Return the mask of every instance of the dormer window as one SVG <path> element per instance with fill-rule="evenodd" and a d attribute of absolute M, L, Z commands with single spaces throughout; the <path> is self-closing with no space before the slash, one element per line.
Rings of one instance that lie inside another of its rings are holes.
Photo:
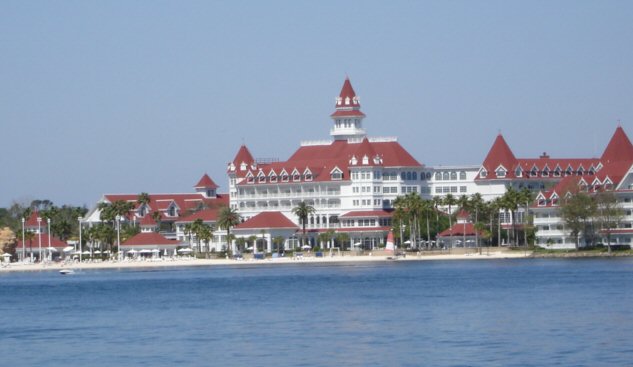
<path fill-rule="evenodd" d="M 547 202 L 545 198 L 541 197 L 538 200 L 538 206 L 545 206 Z"/>
<path fill-rule="evenodd" d="M 289 176 L 286 174 L 282 174 L 281 179 L 282 182 L 288 182 L 289 180 Z"/>
<path fill-rule="evenodd" d="M 269 174 L 269 181 L 272 182 L 277 182 L 277 176 L 275 172 L 273 171 L 272 170 Z"/>
<path fill-rule="evenodd" d="M 487 176 L 487 172 L 483 167 L 480 171 L 480 177 L 482 178 L 486 178 Z"/>
<path fill-rule="evenodd" d="M 588 172 L 589 175 L 593 175 L 595 174 L 595 170 L 593 166 L 591 166 Z"/>
<path fill-rule="evenodd" d="M 561 175 L 561 170 L 560 166 L 557 166 L 554 171 L 553 174 L 554 177 L 560 177 Z"/>
<path fill-rule="evenodd" d="M 251 184 L 254 183 L 254 178 L 251 172 L 249 172 L 246 177 L 247 181 L 247 183 Z"/>
<path fill-rule="evenodd" d="M 215 194 L 215 190 L 213 189 L 208 189 L 207 191 L 207 195 L 205 196 L 209 197 L 213 197 L 217 196 Z"/>
<path fill-rule="evenodd" d="M 577 174 L 578 176 L 582 176 L 584 173 L 585 172 L 583 167 L 581 165 L 578 169 Z"/>
<path fill-rule="evenodd" d="M 504 178 L 506 177 L 506 173 L 507 171 L 502 167 L 500 167 L 495 171 L 497 178 Z"/>
<path fill-rule="evenodd" d="M 364 155 L 362 159 L 362 163 L 363 165 L 367 165 L 369 164 L 369 160 L 368 156 Z"/>
<path fill-rule="evenodd" d="M 573 168 L 570 166 L 568 166 L 565 172 L 566 177 L 567 176 L 571 176 L 573 173 Z"/>
<path fill-rule="evenodd" d="M 307 167 L 303 174 L 305 182 L 306 181 L 312 181 L 313 177 L 311 172 Z"/>
<path fill-rule="evenodd" d="M 550 171 L 548 167 L 545 167 L 542 173 L 542 176 L 545 177 L 549 177 Z"/>
<path fill-rule="evenodd" d="M 240 169 L 241 171 L 245 171 L 247 168 L 247 164 L 244 162 L 243 161 L 240 165 Z"/>
<path fill-rule="evenodd" d="M 331 179 L 334 180 L 341 180 L 343 175 L 341 170 L 337 168 L 336 168 L 330 172 Z"/>
<path fill-rule="evenodd" d="M 558 206 L 559 200 L 558 196 L 553 196 L 551 199 L 551 205 L 554 206 Z"/>
<path fill-rule="evenodd" d="M 173 205 L 169 207 L 167 215 L 171 217 L 173 217 L 177 215 L 177 211 L 175 206 Z"/>
<path fill-rule="evenodd" d="M 538 175 L 538 169 L 535 165 L 534 168 L 533 166 L 530 172 L 530 176 L 533 177 L 539 176 Z"/>
<path fill-rule="evenodd" d="M 353 155 L 349 162 L 352 165 L 356 165 L 358 162 L 357 158 L 354 156 Z"/>
<path fill-rule="evenodd" d="M 517 169 L 515 171 L 515 176 L 518 177 L 522 177 L 522 172 L 523 174 L 521 167 L 517 167 Z"/>
<path fill-rule="evenodd" d="M 300 181 L 301 177 L 301 176 L 297 170 L 295 169 L 292 174 L 292 177 L 293 181 Z"/>

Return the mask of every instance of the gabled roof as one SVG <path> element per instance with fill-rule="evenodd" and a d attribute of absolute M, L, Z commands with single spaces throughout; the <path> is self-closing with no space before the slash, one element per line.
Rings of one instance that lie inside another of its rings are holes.
<path fill-rule="evenodd" d="M 56 248 L 63 248 L 69 245 L 57 237 L 51 235 L 51 247 Z M 39 234 L 36 234 L 31 241 L 27 240 L 25 242 L 25 247 L 28 252 L 30 245 L 34 249 L 39 248 Z M 48 233 L 44 232 L 41 235 L 41 244 L 43 251 L 48 245 Z M 16 251 L 22 249 L 22 236 L 19 235 L 15 237 L 17 240 Z"/>
<path fill-rule="evenodd" d="M 272 211 L 270 212 L 261 212 L 248 220 L 234 227 L 234 230 L 271 229 L 293 229 L 297 230 L 300 228 L 283 214 L 277 211 Z"/>
<path fill-rule="evenodd" d="M 363 157 L 358 153 L 368 153 L 369 162 L 367 166 L 373 166 L 380 165 L 384 167 L 423 167 L 420 163 L 412 156 L 396 141 L 372 141 L 365 139 L 363 141 L 350 143 L 346 140 L 337 140 L 321 145 L 308 145 L 299 147 L 287 161 L 259 164 L 257 168 L 267 173 L 271 171 L 280 172 L 280 177 L 284 172 L 291 172 L 296 169 L 300 172 L 304 172 L 308 168 L 312 173 L 312 181 L 331 181 L 330 173 L 336 166 L 346 175 L 350 166 L 350 159 L 355 156 L 360 167 Z M 236 171 L 236 176 L 243 178 L 249 171 Z M 376 156 L 381 160 L 377 165 L 373 160 Z M 258 184 L 256 182 L 252 182 L 248 185 Z M 240 185 L 248 184 L 244 181 Z"/>
<path fill-rule="evenodd" d="M 464 223 L 456 223 L 450 228 L 443 231 L 436 236 L 441 237 L 456 237 L 471 236 L 475 236 L 476 232 L 479 232 L 479 235 L 481 235 L 481 231 L 477 231 L 474 226 L 474 224 L 470 222 Z"/>
<path fill-rule="evenodd" d="M 204 222 L 213 222 L 217 221 L 219 209 L 205 209 L 192 214 L 175 222 L 178 223 L 188 223 L 196 221 L 197 219 L 201 219 Z"/>
<path fill-rule="evenodd" d="M 139 225 L 142 226 L 150 226 L 150 227 L 158 225 L 157 224 L 157 222 L 156 222 L 151 214 L 148 214 L 141 218 L 140 222 L 139 220 Z"/>
<path fill-rule="evenodd" d="M 633 146 L 631 142 L 621 126 L 618 126 L 616 130 L 604 151 L 601 158 L 602 163 L 605 164 L 621 161 L 633 161 Z"/>
<path fill-rule="evenodd" d="M 199 181 L 194 187 L 195 188 L 210 188 L 215 189 L 219 187 L 209 176 L 205 173 Z"/>
<path fill-rule="evenodd" d="M 214 198 L 206 198 L 202 193 L 174 193 L 172 194 L 149 194 L 150 199 L 149 206 L 150 207 L 155 210 L 166 210 L 169 206 L 170 203 L 174 202 L 181 212 L 195 209 L 200 205 L 204 205 L 210 207 L 228 206 L 229 202 L 229 195 L 223 194 L 219 194 Z M 137 202 L 138 194 L 105 194 L 104 199 L 111 203 L 120 200 L 135 203 L 135 211 L 139 205 Z"/>
<path fill-rule="evenodd" d="M 392 217 L 393 213 L 393 210 L 372 210 L 368 211 L 351 211 L 343 214 L 338 218 L 379 218 Z"/>
<path fill-rule="evenodd" d="M 166 238 L 160 234 L 155 232 L 142 232 L 128 239 L 128 240 L 121 244 L 123 246 L 139 246 L 162 245 L 177 245 L 180 243 L 175 240 L 170 240 Z"/>

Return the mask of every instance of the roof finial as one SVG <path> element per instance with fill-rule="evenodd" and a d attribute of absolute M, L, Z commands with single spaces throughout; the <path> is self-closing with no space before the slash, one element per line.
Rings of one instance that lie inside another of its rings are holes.
<path fill-rule="evenodd" d="M 618 117 L 617 122 L 617 127 L 620 128 L 622 127 L 621 122 L 621 121 Z"/>

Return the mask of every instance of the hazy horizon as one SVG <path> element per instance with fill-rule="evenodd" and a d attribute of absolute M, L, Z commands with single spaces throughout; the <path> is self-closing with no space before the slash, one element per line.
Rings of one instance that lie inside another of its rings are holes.
<path fill-rule="evenodd" d="M 6 174 L 0 182 L 0 207 L 36 199 L 51 199 L 55 204 L 92 205 L 105 193 L 188 192 L 206 171 L 225 193 L 227 189 L 226 165 L 244 142 L 256 157 L 288 158 L 302 140 L 328 139 L 331 122 L 329 117 L 345 77 L 349 76 L 366 115 L 364 126 L 369 136 L 397 136 L 400 142 L 422 165 L 477 165 L 482 162 L 497 134 L 501 131 L 517 157 L 536 157 L 545 151 L 553 157 L 599 157 L 619 123 L 633 137 L 633 79 L 632 66 L 633 3 L 625 1 L 504 2 L 353 2 L 342 5 L 337 2 L 148 2 L 33 2 L 5 1 L 0 4 L 0 80 L 2 84 L 0 111 L 4 149 L 1 162 Z"/>

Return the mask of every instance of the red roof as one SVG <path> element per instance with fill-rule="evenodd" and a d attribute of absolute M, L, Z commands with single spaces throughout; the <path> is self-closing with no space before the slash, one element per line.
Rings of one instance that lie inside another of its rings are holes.
<path fill-rule="evenodd" d="M 489 178 L 494 175 L 495 179 L 496 177 L 495 171 L 501 164 L 506 170 L 511 172 L 517 163 L 516 157 L 500 133 L 496 138 L 483 163 L 483 166 L 486 170 Z"/>
<path fill-rule="evenodd" d="M 358 100 L 355 92 L 348 77 L 346 77 L 340 93 L 335 107 L 352 106 L 356 106 L 360 107 L 360 104 Z M 346 98 L 349 98 L 349 102 L 350 103 L 346 104 Z"/>
<path fill-rule="evenodd" d="M 25 223 L 25 227 L 32 228 L 38 228 L 38 223 L 37 219 L 40 215 L 38 211 L 34 210 L 31 214 L 26 220 Z M 45 228 L 47 225 L 47 221 L 45 218 L 41 217 L 41 221 L 40 226 L 41 228 Z"/>
<path fill-rule="evenodd" d="M 456 214 L 456 218 L 463 219 L 468 219 L 470 215 L 471 214 L 467 211 L 463 209 L 462 209 Z"/>
<path fill-rule="evenodd" d="M 258 214 L 246 221 L 236 226 L 233 230 L 272 229 L 299 229 L 299 227 L 295 224 L 283 214 L 280 212 L 274 212 L 262 212 Z"/>
<path fill-rule="evenodd" d="M 366 115 L 359 110 L 337 110 L 329 116 L 333 117 L 365 117 Z"/>
<path fill-rule="evenodd" d="M 475 236 L 476 231 L 474 227 L 473 223 L 456 223 L 450 228 L 445 230 L 438 234 L 438 237 L 444 237 L 469 236 Z M 478 233 L 481 235 L 481 232 Z"/>
<path fill-rule="evenodd" d="M 394 211 L 390 210 L 389 211 L 385 210 L 371 210 L 369 211 L 351 211 L 340 215 L 340 218 L 356 218 L 360 217 L 365 218 L 377 218 L 392 217 Z"/>
<path fill-rule="evenodd" d="M 171 202 L 175 202 L 179 209 L 181 214 L 188 210 L 192 210 L 203 204 L 209 207 L 213 207 L 228 206 L 229 202 L 229 196 L 225 194 L 219 194 L 214 198 L 205 198 L 203 194 L 199 193 L 187 193 L 181 194 L 175 193 L 173 194 L 149 194 L 150 200 L 149 204 L 148 204 L 152 211 L 167 209 Z M 121 200 L 135 203 L 135 209 L 138 208 L 137 197 L 138 199 L 138 194 L 107 194 L 103 197 L 110 203 Z M 164 217 L 164 218 L 169 220 L 174 218 Z"/>
<path fill-rule="evenodd" d="M 142 232 L 128 239 L 128 240 L 121 244 L 123 246 L 137 246 L 160 245 L 178 245 L 179 241 L 166 239 L 165 237 L 158 233 L 154 232 Z"/>
<path fill-rule="evenodd" d="M 251 164 L 255 162 L 255 161 L 252 155 L 248 149 L 245 145 L 242 145 L 238 151 L 238 152 L 232 162 L 236 167 L 236 169 L 239 169 L 239 166 L 243 163 L 250 166 Z"/>
<path fill-rule="evenodd" d="M 205 173 L 199 181 L 194 187 L 197 188 L 212 188 L 214 189 L 220 187 Z"/>
<path fill-rule="evenodd" d="M 311 181 L 331 181 L 330 173 L 337 167 L 343 172 L 343 179 L 348 180 L 349 166 L 372 166 L 380 165 L 384 167 L 422 167 L 397 141 L 373 142 L 365 139 L 359 143 L 351 143 L 346 140 L 336 140 L 327 144 L 302 146 L 286 161 L 258 165 L 256 169 L 243 171 L 236 170 L 238 177 L 245 177 L 250 173 L 254 178 L 252 183 L 256 184 L 260 182 L 257 178 L 260 171 L 267 177 L 272 172 L 279 176 L 284 169 L 290 177 L 295 168 L 302 175 L 307 168 L 312 173 Z M 363 152 L 370 154 L 367 163 L 363 163 L 362 157 L 358 154 Z M 351 157 L 356 157 L 356 165 L 350 163 Z M 379 158 L 379 163 L 375 163 L 374 158 Z M 262 183 L 271 183 L 267 178 Z M 239 184 L 247 185 L 247 181 L 243 181 Z M 282 183 L 282 179 L 278 179 L 276 183 Z M 294 182 L 291 176 L 288 182 Z"/>
<path fill-rule="evenodd" d="M 616 130 L 602 155 L 601 159 L 604 165 L 613 162 L 628 160 L 626 161 L 633 161 L 633 146 L 631 142 L 621 126 L 618 126 Z"/>
<path fill-rule="evenodd" d="M 51 235 L 51 247 L 58 248 L 63 248 L 69 245 L 57 237 Z M 39 248 L 39 234 L 35 234 L 31 241 L 27 240 L 25 242 L 27 251 L 31 245 L 32 249 Z M 41 233 L 41 244 L 42 248 L 48 247 L 48 233 Z M 16 237 L 18 241 L 16 248 L 16 252 L 17 251 L 22 249 L 22 236 L 18 234 Z"/>
<path fill-rule="evenodd" d="M 152 215 L 150 214 L 148 214 L 141 218 L 140 222 L 139 220 L 139 225 L 144 226 L 156 226 L 157 224 L 158 223 L 154 220 Z"/>
<path fill-rule="evenodd" d="M 195 220 L 200 219 L 204 222 L 213 222 L 217 221 L 218 215 L 218 209 L 206 209 L 197 212 L 184 218 L 177 221 L 177 223 L 187 223 L 197 221 Z"/>

